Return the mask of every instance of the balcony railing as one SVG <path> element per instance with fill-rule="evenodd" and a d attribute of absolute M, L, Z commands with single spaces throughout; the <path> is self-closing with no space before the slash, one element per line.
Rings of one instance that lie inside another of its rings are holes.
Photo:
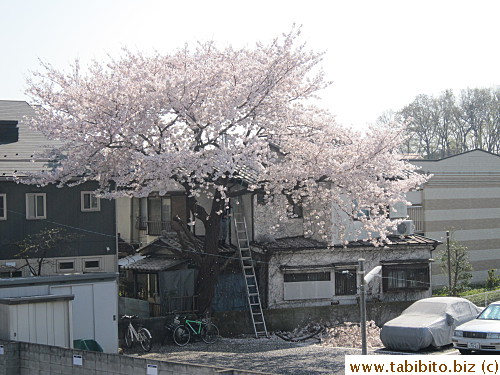
<path fill-rule="evenodd" d="M 146 232 L 147 235 L 158 236 L 162 234 L 162 231 L 171 232 L 171 221 L 152 221 L 137 219 L 136 226 L 140 231 Z"/>

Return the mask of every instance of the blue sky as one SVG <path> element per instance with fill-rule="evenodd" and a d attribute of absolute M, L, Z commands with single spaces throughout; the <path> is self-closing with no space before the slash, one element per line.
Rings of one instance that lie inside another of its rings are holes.
<path fill-rule="evenodd" d="M 215 40 L 219 45 L 252 46 L 257 41 L 268 41 L 281 33 L 289 31 L 293 23 L 302 25 L 303 39 L 313 50 L 326 51 L 323 67 L 333 85 L 324 92 L 321 105 L 331 110 L 342 124 L 361 128 L 389 109 L 397 110 L 409 103 L 419 94 L 436 95 L 448 88 L 458 90 L 470 87 L 490 87 L 500 85 L 500 59 L 498 19 L 500 12 L 500 1 L 494 0 L 341 0 L 310 1 L 280 0 L 227 1 L 115 0 L 0 0 L 0 42 L 2 52 L 0 60 L 0 99 L 25 100 L 26 78 L 31 70 L 37 70 L 41 59 L 65 70 L 76 57 L 85 65 L 92 59 L 106 59 L 108 54 L 116 57 L 125 46 L 133 50 L 167 52 L 198 40 Z"/>

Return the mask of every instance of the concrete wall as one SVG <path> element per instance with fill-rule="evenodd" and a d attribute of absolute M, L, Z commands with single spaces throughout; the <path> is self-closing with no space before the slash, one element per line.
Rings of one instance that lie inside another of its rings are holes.
<path fill-rule="evenodd" d="M 265 374 L 260 372 L 239 370 L 209 366 L 202 366 L 175 362 L 159 361 L 121 355 L 75 350 L 37 344 L 16 342 L 0 341 L 4 354 L 0 354 L 0 375 L 32 375 L 36 374 L 65 375 L 69 374 L 76 375 L 136 375 L 147 374 L 148 365 L 156 367 L 158 375 L 238 375 Z M 75 356 L 81 356 L 81 365 L 75 363 Z"/>
<path fill-rule="evenodd" d="M 357 303 L 356 305 L 320 306 L 311 307 L 264 310 L 264 314 L 268 331 L 290 331 L 298 327 L 302 327 L 311 322 L 326 322 L 333 324 L 347 322 L 359 322 L 360 318 L 360 308 Z M 217 325 L 222 336 L 229 336 L 239 334 L 253 334 L 253 330 L 248 311 L 232 311 L 226 312 L 214 313 L 213 322 Z M 414 301 L 404 302 L 376 303 L 367 303 L 367 320 L 372 320 L 379 326 L 396 317 Z"/>

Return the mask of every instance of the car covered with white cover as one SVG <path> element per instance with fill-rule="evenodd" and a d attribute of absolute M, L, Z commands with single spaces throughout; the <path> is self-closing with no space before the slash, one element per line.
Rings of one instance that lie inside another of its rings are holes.
<path fill-rule="evenodd" d="M 469 354 L 473 351 L 500 351 L 500 300 L 491 304 L 475 319 L 461 325 L 457 327 L 452 338 L 454 347 L 459 350 L 461 354 Z"/>
<path fill-rule="evenodd" d="M 465 299 L 457 297 L 432 297 L 417 301 L 403 311 L 400 316 L 384 324 L 381 330 L 380 337 L 382 342 L 386 348 L 395 350 L 414 351 L 430 347 L 439 347 L 451 344 L 453 332 L 457 326 L 476 318 L 482 309 L 471 302 Z"/>

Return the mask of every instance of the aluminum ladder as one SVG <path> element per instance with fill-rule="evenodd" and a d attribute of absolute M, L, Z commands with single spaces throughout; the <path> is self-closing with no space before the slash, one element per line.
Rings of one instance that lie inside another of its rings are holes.
<path fill-rule="evenodd" d="M 255 335 L 256 338 L 263 337 L 269 337 L 263 313 L 255 271 L 250 246 L 247 227 L 242 205 L 242 200 L 238 199 L 235 206 L 233 206 L 233 221 L 235 229 L 238 249 L 240 257 L 241 266 L 243 271 L 247 294 L 248 303 Z"/>

